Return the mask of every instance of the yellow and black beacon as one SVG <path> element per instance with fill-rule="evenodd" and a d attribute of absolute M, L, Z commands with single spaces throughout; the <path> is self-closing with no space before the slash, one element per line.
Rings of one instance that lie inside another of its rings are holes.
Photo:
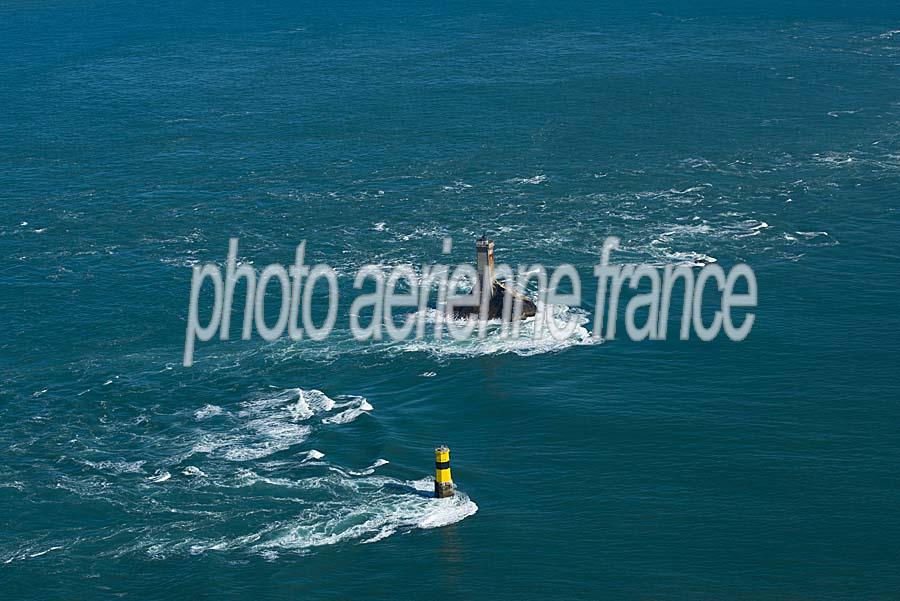
<path fill-rule="evenodd" d="M 454 495 L 455 488 L 451 477 L 450 460 L 450 450 L 445 444 L 435 448 L 435 498 L 446 498 Z"/>

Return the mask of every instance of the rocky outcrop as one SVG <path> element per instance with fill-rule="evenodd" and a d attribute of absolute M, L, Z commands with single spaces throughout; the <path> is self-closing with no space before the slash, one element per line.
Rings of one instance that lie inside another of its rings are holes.
<path fill-rule="evenodd" d="M 503 319 L 504 302 L 509 302 L 509 320 L 524 319 L 535 316 L 537 308 L 535 303 L 526 296 L 494 279 L 487 304 L 487 320 Z M 453 306 L 453 317 L 458 318 L 479 317 L 481 308 L 480 306 Z M 517 314 L 517 306 L 520 302 L 521 309 Z M 505 301 L 508 295 L 509 300 Z"/>

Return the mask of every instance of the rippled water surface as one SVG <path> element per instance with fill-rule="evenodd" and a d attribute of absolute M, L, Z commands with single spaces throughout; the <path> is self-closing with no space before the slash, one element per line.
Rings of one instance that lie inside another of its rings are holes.
<path fill-rule="evenodd" d="M 49 2 L 0 6 L 0 278 L 4 335 L 0 342 L 0 589 L 11 598 L 413 598 L 452 595 L 465 599 L 586 598 L 893 598 L 900 586 L 897 407 L 900 139 L 900 20 L 894 7 L 717 7 L 499 6 L 481 3 L 370 8 L 277 3 L 261 7 Z M 485 231 L 496 240 L 498 261 L 577 265 L 584 282 L 582 307 L 552 307 L 554 316 L 578 325 L 563 341 L 505 340 L 493 329 L 485 339 L 356 343 L 348 330 L 353 277 L 359 267 L 472 260 L 472 240 Z M 593 267 L 608 234 L 623 240 L 617 261 L 672 265 L 749 263 L 759 279 L 759 307 L 752 335 L 743 342 L 593 340 Z M 216 341 L 198 344 L 193 368 L 181 366 L 192 265 L 225 261 L 230 236 L 240 238 L 239 256 L 258 265 L 293 262 L 295 245 L 307 239 L 307 261 L 335 266 L 342 294 L 335 331 L 327 341 Z M 449 444 L 459 496 L 431 499 L 432 447 Z M 455 239 L 450 255 L 440 254 L 445 236 Z"/>

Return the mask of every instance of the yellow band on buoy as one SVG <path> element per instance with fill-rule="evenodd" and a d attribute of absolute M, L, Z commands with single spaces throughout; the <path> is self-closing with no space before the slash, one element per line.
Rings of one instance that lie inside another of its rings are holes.
<path fill-rule="evenodd" d="M 452 483 L 452 480 L 450 466 L 450 455 L 449 448 L 442 446 L 435 449 L 435 481 L 440 484 Z"/>

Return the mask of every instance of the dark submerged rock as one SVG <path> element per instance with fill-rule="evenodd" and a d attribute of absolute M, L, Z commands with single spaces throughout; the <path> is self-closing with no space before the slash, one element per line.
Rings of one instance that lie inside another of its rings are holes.
<path fill-rule="evenodd" d="M 503 319 L 504 302 L 509 302 L 509 319 L 513 321 L 519 319 L 524 319 L 535 316 L 537 308 L 535 303 L 531 299 L 497 280 L 493 280 L 487 307 L 486 320 Z M 454 318 L 479 317 L 481 308 L 480 306 L 454 306 L 453 311 Z M 517 313 L 517 307 L 521 303 L 521 310 Z M 505 300 L 508 295 L 509 301 Z"/>

